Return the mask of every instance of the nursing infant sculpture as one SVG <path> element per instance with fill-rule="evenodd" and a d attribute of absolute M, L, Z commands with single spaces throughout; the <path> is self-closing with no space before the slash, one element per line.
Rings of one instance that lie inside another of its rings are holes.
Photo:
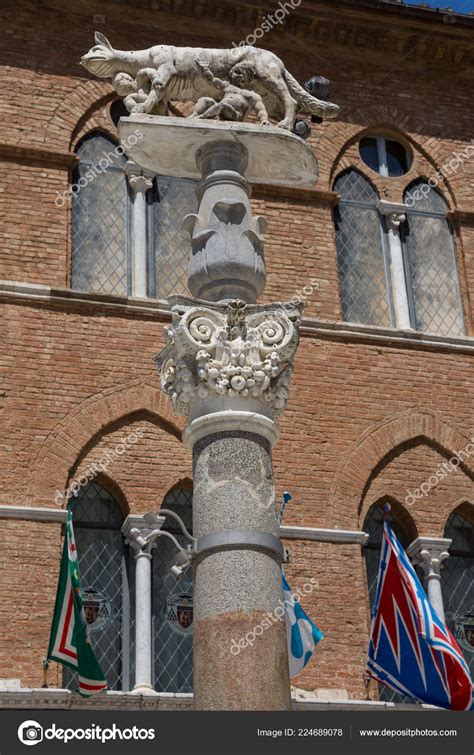
<path fill-rule="evenodd" d="M 268 117 L 277 120 L 279 127 L 292 130 L 296 114 L 300 112 L 331 119 L 338 115 L 339 106 L 320 100 L 308 93 L 286 69 L 282 61 L 272 52 L 251 46 L 237 47 L 230 49 L 195 48 L 158 45 L 145 50 L 128 52 L 114 49 L 103 34 L 95 32 L 96 43 L 81 60 L 82 65 L 94 75 L 110 80 L 117 93 L 123 97 L 128 112 L 167 115 L 169 101 L 193 102 L 197 105 L 190 117 L 211 118 L 226 120 L 242 120 L 251 110 L 255 111 L 263 125 L 268 125 Z M 233 102 L 242 104 L 235 108 Z"/>

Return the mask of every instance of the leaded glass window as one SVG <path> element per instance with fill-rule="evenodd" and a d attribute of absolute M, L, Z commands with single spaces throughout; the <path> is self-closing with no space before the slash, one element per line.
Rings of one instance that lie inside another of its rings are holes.
<path fill-rule="evenodd" d="M 447 335 L 464 335 L 464 325 L 452 229 L 447 218 L 448 207 L 442 196 L 425 181 L 421 180 L 411 185 L 405 195 L 405 202 L 408 206 L 407 219 L 402 231 L 405 254 L 405 268 L 408 285 L 409 300 L 411 305 L 413 326 L 416 330 Z"/>
<path fill-rule="evenodd" d="M 190 295 L 187 289 L 187 270 L 191 245 L 189 233 L 182 228 L 183 219 L 188 214 L 197 212 L 197 201 L 194 181 L 161 176 L 154 181 L 156 186 L 153 196 L 152 210 L 150 222 L 150 239 L 152 262 L 154 269 L 154 295 L 160 299 L 165 299 L 172 294 Z"/>
<path fill-rule="evenodd" d="M 378 195 L 368 180 L 355 169 L 351 169 L 338 176 L 333 189 L 340 194 L 341 198 L 334 215 L 338 264 L 339 268 L 341 300 L 344 320 L 352 322 L 390 327 L 392 323 L 391 307 L 388 282 L 388 263 L 380 217 L 377 210 Z"/>
<path fill-rule="evenodd" d="M 470 667 L 471 674 L 474 678 L 474 525 L 474 507 L 470 506 L 471 517 L 466 516 L 462 508 L 457 510 L 449 517 L 445 531 L 445 537 L 453 540 L 449 549 L 449 557 L 443 562 L 442 577 L 443 600 L 447 625 L 456 637 L 465 658 Z"/>
<path fill-rule="evenodd" d="M 369 539 L 364 549 L 364 555 L 369 595 L 370 609 L 372 609 L 375 599 L 380 562 L 384 523 L 384 511 L 382 506 L 376 505 L 371 507 L 364 521 L 363 530 L 369 535 Z M 379 684 L 379 699 L 386 702 L 413 702 L 413 699 L 394 692 L 383 684 Z M 408 546 L 407 538 L 403 530 L 396 519 L 392 519 L 391 526 L 404 548 Z"/>
<path fill-rule="evenodd" d="M 147 192 L 147 203 L 134 207 L 135 195 L 130 189 L 125 171 L 126 159 L 120 147 L 104 134 L 96 131 L 86 136 L 77 147 L 79 163 L 74 172 L 72 190 L 72 264 L 71 285 L 73 289 L 118 295 L 143 295 L 142 290 L 137 294 L 132 274 L 134 254 L 145 255 L 142 263 L 147 272 L 146 296 L 165 299 L 172 293 L 187 294 L 187 269 L 191 245 L 189 235 L 182 227 L 184 216 L 197 210 L 194 181 L 158 176 L 153 180 L 153 189 Z M 132 234 L 132 218 L 136 212 L 146 228 L 146 251 L 134 249 Z"/>
<path fill-rule="evenodd" d="M 130 211 L 126 178 L 123 170 L 126 160 L 117 144 L 102 132 L 93 132 L 82 140 L 77 149 L 79 163 L 73 172 L 72 223 L 72 270 L 71 285 L 73 289 L 126 296 L 128 289 L 128 277 L 130 246 Z"/>
<path fill-rule="evenodd" d="M 400 327 L 451 336 L 465 334 L 453 235 L 447 216 L 448 208 L 442 196 L 422 180 L 411 185 L 405 194 L 406 218 L 399 231 L 381 213 L 386 212 L 386 203 L 380 203 L 377 193 L 368 180 L 355 169 L 348 169 L 335 180 L 334 189 L 341 197 L 334 214 L 343 319 L 350 322 L 387 327 Z"/>
<path fill-rule="evenodd" d="M 154 687 L 157 692 L 192 692 L 192 610 L 191 605 L 193 588 L 192 577 L 192 569 L 188 569 L 178 582 L 169 569 L 176 559 L 176 549 L 169 537 L 160 537 L 153 553 L 153 565 L 152 569 L 153 587 L 152 610 L 154 646 Z M 192 492 L 182 488 L 177 488 L 168 493 L 161 507 L 175 511 L 180 516 L 189 532 L 192 533 Z M 167 517 L 163 528 L 172 533 L 184 547 L 188 544 L 172 517 Z"/>
<path fill-rule="evenodd" d="M 381 136 L 368 137 L 362 138 L 359 144 L 360 155 L 365 164 L 373 170 L 381 175 L 388 177 L 397 177 L 407 173 L 411 166 L 412 161 L 411 156 L 402 144 L 392 139 L 388 139 Z"/>
<path fill-rule="evenodd" d="M 125 546 L 121 531 L 123 517 L 119 505 L 109 492 L 94 481 L 82 489 L 72 503 L 73 522 L 76 540 L 82 593 L 84 599 L 92 646 L 111 690 L 129 690 L 129 663 L 128 640 L 129 615 L 128 606 L 128 550 Z M 70 669 L 64 668 L 64 685 L 70 689 L 77 689 L 77 674 Z"/>

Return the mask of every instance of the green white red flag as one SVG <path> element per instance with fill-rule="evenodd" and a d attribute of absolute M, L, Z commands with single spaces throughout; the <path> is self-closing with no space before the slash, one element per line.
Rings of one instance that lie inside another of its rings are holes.
<path fill-rule="evenodd" d="M 54 660 L 77 671 L 79 683 L 78 693 L 86 698 L 107 688 L 107 684 L 90 642 L 81 593 L 80 579 L 76 546 L 71 511 L 69 507 L 67 511 L 66 532 L 61 563 L 55 607 L 47 659 Z"/>

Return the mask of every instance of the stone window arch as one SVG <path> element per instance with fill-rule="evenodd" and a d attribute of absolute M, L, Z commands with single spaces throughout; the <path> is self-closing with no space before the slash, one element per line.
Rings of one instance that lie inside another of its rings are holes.
<path fill-rule="evenodd" d="M 474 671 L 474 504 L 464 503 L 453 511 L 446 523 L 444 537 L 452 540 L 448 551 L 450 556 L 443 562 L 441 580 L 446 620 L 448 626 L 456 638 L 473 675 Z"/>
<path fill-rule="evenodd" d="M 129 682 L 129 571 L 128 548 L 125 544 L 121 531 L 124 518 L 120 505 L 113 495 L 95 480 L 85 487 L 81 488 L 76 498 L 72 499 L 71 507 L 77 547 L 81 586 L 89 627 L 92 646 L 111 690 L 129 690 Z M 76 672 L 64 667 L 63 678 L 65 688 L 77 689 Z"/>

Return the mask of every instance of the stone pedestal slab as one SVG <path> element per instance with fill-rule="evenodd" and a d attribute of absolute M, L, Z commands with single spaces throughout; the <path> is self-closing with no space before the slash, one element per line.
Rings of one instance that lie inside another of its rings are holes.
<path fill-rule="evenodd" d="M 317 160 L 312 150 L 297 136 L 288 131 L 270 126 L 260 126 L 249 123 L 224 123 L 216 121 L 201 122 L 193 119 L 136 114 L 120 119 L 118 130 L 120 138 L 126 149 L 127 156 L 139 165 L 160 175 L 197 179 L 201 179 L 201 172 L 196 163 L 196 156 L 201 148 L 210 142 L 221 141 L 242 144 L 249 156 L 245 176 L 249 182 L 300 187 L 313 187 L 318 174 Z"/>

